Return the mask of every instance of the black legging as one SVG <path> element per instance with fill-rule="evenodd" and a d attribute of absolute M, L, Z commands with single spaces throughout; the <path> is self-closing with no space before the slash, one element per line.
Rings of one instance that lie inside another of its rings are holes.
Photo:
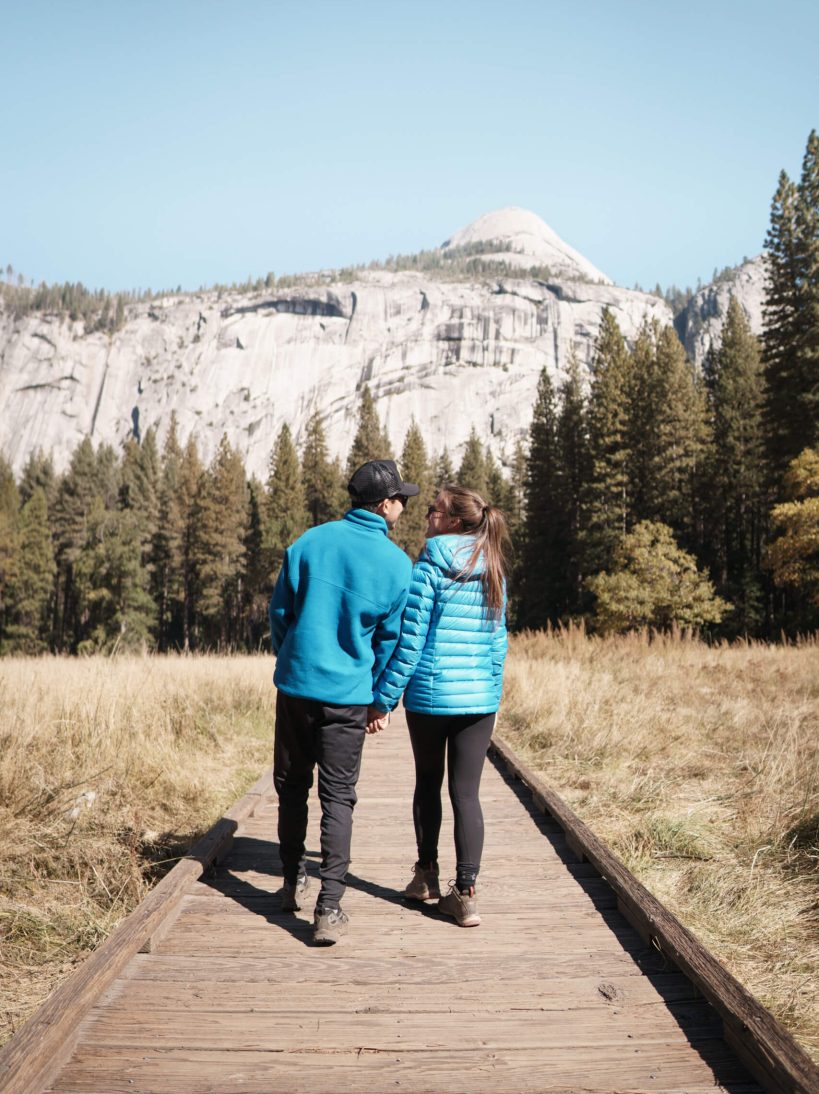
<path fill-rule="evenodd" d="M 480 779 L 495 720 L 495 714 L 471 714 L 452 716 L 428 715 L 407 710 L 406 714 L 415 761 L 416 783 L 413 801 L 413 813 L 418 849 L 418 862 L 424 865 L 437 863 L 439 837 L 442 818 L 441 793 L 446 755 L 448 772 L 448 787 L 453 809 L 456 858 L 456 884 L 462 891 L 474 885 L 480 866 L 484 837 L 483 816 L 479 799 Z"/>

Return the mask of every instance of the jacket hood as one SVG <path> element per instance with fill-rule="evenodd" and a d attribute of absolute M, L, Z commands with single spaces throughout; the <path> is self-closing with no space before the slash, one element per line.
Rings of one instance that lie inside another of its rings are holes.
<path fill-rule="evenodd" d="M 421 554 L 421 558 L 427 558 L 448 576 L 454 578 L 460 573 L 468 561 L 474 548 L 475 536 L 465 535 L 445 534 L 428 539 Z M 478 577 L 484 572 L 485 566 L 483 553 L 477 559 L 473 574 Z"/>

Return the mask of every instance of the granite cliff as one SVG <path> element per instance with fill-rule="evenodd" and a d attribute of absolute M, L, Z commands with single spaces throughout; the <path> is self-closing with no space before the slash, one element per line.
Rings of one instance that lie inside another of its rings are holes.
<path fill-rule="evenodd" d="M 118 446 L 130 433 L 157 426 L 161 439 L 175 410 L 182 439 L 194 432 L 205 460 L 211 457 L 223 431 L 244 457 L 249 470 L 263 476 L 275 436 L 285 421 L 299 440 L 311 412 L 322 410 L 331 451 L 345 457 L 354 432 L 358 392 L 368 383 L 394 446 L 399 452 L 411 414 L 417 419 L 433 452 L 446 446 L 456 460 L 473 424 L 501 460 L 508 459 L 528 429 L 540 370 L 545 366 L 559 383 L 573 345 L 583 365 L 589 363 L 603 307 L 610 307 L 627 338 L 633 337 L 645 317 L 667 324 L 674 320 L 668 305 L 656 296 L 617 287 L 532 213 L 511 208 L 483 217 L 442 244 L 439 254 L 485 253 L 480 275 L 443 276 L 435 271 L 364 269 L 343 276 L 330 273 L 305 276 L 291 288 L 251 293 L 198 292 L 129 306 L 125 324 L 112 335 L 87 332 L 81 324 L 38 312 L 19 319 L 0 309 L 0 447 L 18 472 L 32 450 L 50 450 L 61 469 L 83 435 Z M 705 328 L 713 330 L 723 301 L 718 290 L 710 312 L 691 339 L 694 354 L 701 357 Z M 486 272 L 486 262 L 497 264 L 497 276 Z"/>

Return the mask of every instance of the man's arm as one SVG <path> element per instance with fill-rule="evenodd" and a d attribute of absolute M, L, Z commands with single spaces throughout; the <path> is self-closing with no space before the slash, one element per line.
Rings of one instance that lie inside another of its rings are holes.
<path fill-rule="evenodd" d="M 278 655 L 288 629 L 295 617 L 294 608 L 294 594 L 289 577 L 289 555 L 286 551 L 284 558 L 282 568 L 279 574 L 269 605 L 269 618 L 272 646 L 274 654 Z"/>

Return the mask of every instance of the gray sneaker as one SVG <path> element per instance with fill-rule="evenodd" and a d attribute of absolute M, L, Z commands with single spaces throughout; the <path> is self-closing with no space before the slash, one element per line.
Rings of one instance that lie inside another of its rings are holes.
<path fill-rule="evenodd" d="M 289 883 L 285 880 L 283 884 L 281 902 L 281 910 L 284 912 L 292 912 L 301 910 L 309 887 L 309 880 L 306 874 L 300 874 L 295 884 Z"/>
<path fill-rule="evenodd" d="M 417 862 L 413 869 L 413 877 L 406 887 L 403 894 L 406 898 L 421 901 L 432 900 L 441 898 L 438 871 L 431 867 L 423 867 Z"/>
<path fill-rule="evenodd" d="M 335 944 L 346 932 L 349 920 L 340 907 L 328 909 L 316 909 L 314 916 L 313 941 L 318 944 Z"/>
<path fill-rule="evenodd" d="M 448 894 L 440 899 L 437 908 L 443 914 L 454 918 L 457 924 L 462 927 L 471 927 L 480 925 L 481 919 L 477 911 L 477 903 L 474 888 L 470 889 L 469 893 L 461 893 L 457 888 L 454 882 L 450 882 L 450 890 Z"/>

